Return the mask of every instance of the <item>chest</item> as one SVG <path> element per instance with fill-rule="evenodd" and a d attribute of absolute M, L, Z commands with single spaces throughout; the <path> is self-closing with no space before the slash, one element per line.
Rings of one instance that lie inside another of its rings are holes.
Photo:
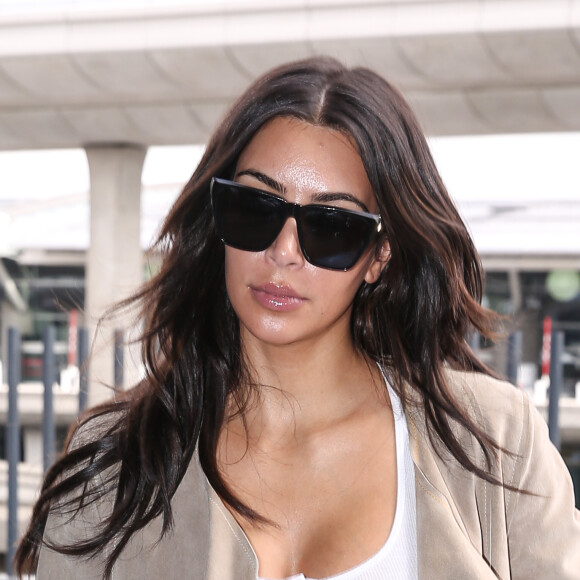
<path fill-rule="evenodd" d="M 269 450 L 249 449 L 235 462 L 223 462 L 224 476 L 240 500 L 272 523 L 264 525 L 235 516 L 258 556 L 260 575 L 266 577 L 286 577 L 301 572 L 313 578 L 331 576 L 358 565 L 380 550 L 389 536 L 395 514 L 397 495 L 397 466 L 394 427 L 388 416 L 363 433 L 350 429 L 334 432 L 330 438 L 323 436 L 289 446 Z M 230 449 L 230 458 L 236 452 Z"/>

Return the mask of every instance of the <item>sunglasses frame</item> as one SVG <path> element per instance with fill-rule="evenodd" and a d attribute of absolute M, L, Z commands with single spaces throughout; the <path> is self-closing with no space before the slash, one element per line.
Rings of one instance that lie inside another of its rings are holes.
<path fill-rule="evenodd" d="M 300 214 L 304 209 L 313 207 L 341 215 L 354 216 L 358 219 L 362 218 L 374 222 L 375 231 L 370 237 L 365 249 L 382 230 L 381 215 L 367 212 L 353 210 L 321 204 L 299 204 L 288 201 L 272 193 L 257 188 L 221 178 L 213 177 L 210 186 L 210 192 L 214 221 L 218 235 L 225 245 L 246 251 L 258 252 L 266 249 L 275 241 L 287 220 L 291 217 L 296 220 L 298 239 L 301 252 L 307 261 L 317 267 L 338 271 L 347 271 L 357 263 L 364 252 L 364 248 L 354 262 L 346 267 L 338 267 L 322 265 L 315 260 L 313 261 L 309 252 L 305 250 L 304 243 L 303 222 Z M 283 225 L 271 241 L 259 249 L 254 249 L 242 244 L 234 244 L 226 240 L 226 236 L 220 230 L 216 198 L 216 186 L 246 191 L 254 195 L 263 196 L 270 200 L 275 200 L 279 207 L 283 208 Z"/>

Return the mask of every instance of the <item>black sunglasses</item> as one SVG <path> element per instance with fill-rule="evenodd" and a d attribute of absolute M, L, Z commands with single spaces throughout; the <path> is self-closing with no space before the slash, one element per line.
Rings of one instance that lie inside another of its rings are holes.
<path fill-rule="evenodd" d="M 305 259 L 315 266 L 328 269 L 345 271 L 354 266 L 381 229 L 381 219 L 379 215 L 329 206 L 313 204 L 303 205 L 288 202 L 273 194 L 234 182 L 214 177 L 211 183 L 211 195 L 213 212 L 218 235 L 225 244 L 241 250 L 257 252 L 267 249 L 276 239 L 288 218 L 293 217 L 296 221 L 299 244 Z"/>

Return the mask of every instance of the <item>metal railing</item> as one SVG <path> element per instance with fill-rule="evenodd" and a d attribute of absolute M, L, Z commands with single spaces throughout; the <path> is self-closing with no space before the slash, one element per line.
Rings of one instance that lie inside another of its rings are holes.
<path fill-rule="evenodd" d="M 19 398 L 30 396 L 28 385 L 21 382 L 22 356 L 22 340 L 18 328 L 10 327 L 7 334 L 7 376 L 8 396 L 5 451 L 7 462 L 7 482 L 8 486 L 7 501 L 6 570 L 6 578 L 12 578 L 12 569 L 10 564 L 13 560 L 19 536 L 18 506 L 19 502 L 18 489 L 18 473 L 21 460 L 22 440 L 19 412 Z M 55 384 L 58 388 L 57 372 L 56 341 L 56 328 L 48 325 L 43 333 L 42 342 L 42 459 L 43 471 L 46 472 L 56 458 L 57 450 L 54 392 Z M 72 414 L 81 413 L 88 407 L 89 369 L 89 338 L 87 328 L 78 328 L 76 367 L 72 368 L 74 377 L 78 379 L 78 407 Z M 116 330 L 114 334 L 114 387 L 123 389 L 124 341 L 123 331 Z M 76 389 L 62 393 L 69 398 Z M 38 393 L 38 386 L 30 385 Z M 3 576 L 0 571 L 0 580 Z"/>

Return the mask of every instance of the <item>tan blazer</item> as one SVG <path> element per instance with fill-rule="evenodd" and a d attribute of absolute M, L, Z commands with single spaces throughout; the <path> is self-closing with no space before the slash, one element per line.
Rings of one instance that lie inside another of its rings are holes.
<path fill-rule="evenodd" d="M 574 509 L 573 489 L 569 474 L 559 454 L 549 441 L 546 424 L 522 393 L 510 385 L 477 374 L 450 372 L 449 378 L 458 397 L 494 439 L 517 454 L 516 458 L 503 454 L 493 473 L 503 481 L 535 494 L 515 493 L 487 483 L 467 472 L 444 450 L 438 454 L 426 436 L 424 417 L 419 411 L 410 411 L 407 416 L 416 483 L 419 576 L 420 580 L 457 579 L 511 579 L 580 580 L 580 512 Z M 113 580 L 253 580 L 257 578 L 258 564 L 251 546 L 240 527 L 208 483 L 196 457 L 173 498 L 174 526 L 158 545 L 159 521 L 134 536 L 114 568 Z M 43 548 L 40 558 L 37 580 L 100 580 L 102 576 L 102 558 L 88 561 L 67 557 Z M 56 512 L 50 516 L 45 534 L 51 539 L 68 541 L 86 536 L 87 530 L 104 517 L 110 506 L 99 504 L 86 509 L 71 522 Z M 478 457 L 469 435 L 458 430 L 465 444 Z"/>

